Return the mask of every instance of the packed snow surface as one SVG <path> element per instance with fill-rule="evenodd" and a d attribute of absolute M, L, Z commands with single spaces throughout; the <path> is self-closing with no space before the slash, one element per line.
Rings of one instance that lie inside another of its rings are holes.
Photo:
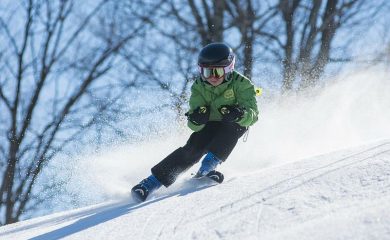
<path fill-rule="evenodd" d="M 0 227 L 0 239 L 94 239 L 262 239 L 390 239 L 390 140 L 376 142 L 337 151 L 244 174 L 226 174 L 224 184 L 213 185 L 205 181 L 194 180 L 187 176 L 180 178 L 172 188 L 158 190 L 148 201 L 138 204 L 129 198 L 123 198 L 115 202 L 109 202 L 76 210 L 54 214 Z"/>

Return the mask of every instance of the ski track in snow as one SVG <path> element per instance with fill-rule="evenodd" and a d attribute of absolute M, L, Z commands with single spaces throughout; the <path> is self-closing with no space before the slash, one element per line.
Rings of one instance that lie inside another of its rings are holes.
<path fill-rule="evenodd" d="M 295 162 L 266 169 L 243 176 L 228 176 L 224 184 L 211 186 L 206 183 L 187 180 L 180 180 L 175 188 L 161 190 L 146 202 L 137 205 L 129 199 L 97 205 L 77 210 L 55 214 L 0 227 L 0 239 L 31 239 L 35 240 L 64 238 L 69 239 L 235 239 L 243 238 L 248 239 L 390 239 L 390 141 L 383 141 L 377 144 L 334 152 Z"/>

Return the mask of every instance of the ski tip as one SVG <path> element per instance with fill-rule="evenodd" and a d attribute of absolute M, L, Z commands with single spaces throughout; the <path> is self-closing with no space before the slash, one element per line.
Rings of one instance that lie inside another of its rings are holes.
<path fill-rule="evenodd" d="M 131 191 L 131 195 L 135 202 L 137 203 L 141 203 L 145 201 L 147 197 L 147 193 L 145 192 L 143 191 L 145 190 L 139 189 L 132 189 Z"/>
<path fill-rule="evenodd" d="M 224 176 L 221 172 L 214 170 L 205 175 L 199 174 L 200 173 L 195 174 L 191 174 L 193 179 L 202 179 L 207 178 L 214 181 L 214 182 L 221 183 L 224 181 Z"/>
<path fill-rule="evenodd" d="M 224 175 L 220 172 L 214 170 L 207 174 L 207 177 L 218 183 L 222 183 L 224 180 Z"/>

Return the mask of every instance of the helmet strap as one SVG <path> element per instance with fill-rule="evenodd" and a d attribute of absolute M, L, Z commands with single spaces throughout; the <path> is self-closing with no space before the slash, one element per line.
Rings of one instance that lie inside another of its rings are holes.
<path fill-rule="evenodd" d="M 228 72 L 230 73 L 225 74 L 224 81 L 227 81 L 225 82 L 232 80 L 232 75 L 233 77 L 232 72 Z"/>

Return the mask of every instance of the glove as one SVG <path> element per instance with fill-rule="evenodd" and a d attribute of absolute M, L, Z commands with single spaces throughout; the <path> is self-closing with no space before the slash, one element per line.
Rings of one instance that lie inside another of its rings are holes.
<path fill-rule="evenodd" d="M 196 108 L 190 115 L 188 111 L 185 115 L 189 121 L 196 125 L 202 125 L 208 122 L 210 113 L 209 108 L 210 107 L 204 106 Z"/>
<path fill-rule="evenodd" d="M 245 109 L 237 105 L 232 106 L 226 105 L 222 106 L 221 107 L 219 110 L 222 116 L 222 121 L 225 122 L 238 122 L 242 119 L 245 112 Z"/>

